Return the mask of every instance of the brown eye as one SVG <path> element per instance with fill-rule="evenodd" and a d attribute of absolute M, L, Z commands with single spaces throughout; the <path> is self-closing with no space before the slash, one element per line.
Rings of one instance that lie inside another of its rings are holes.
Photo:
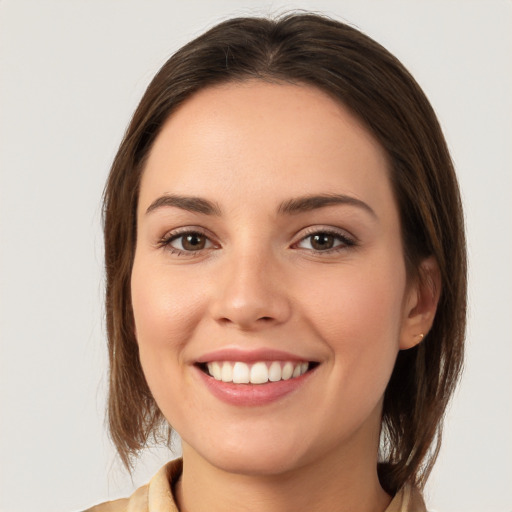
<path fill-rule="evenodd" d="M 201 233 L 195 232 L 181 234 L 173 238 L 168 244 L 173 248 L 182 251 L 191 252 L 198 251 L 212 246 L 211 242 L 206 236 Z"/>
<path fill-rule="evenodd" d="M 319 231 L 306 236 L 300 240 L 296 247 L 315 252 L 325 252 L 338 249 L 344 249 L 352 246 L 356 243 L 352 239 L 341 233 L 335 233 Z"/>
<path fill-rule="evenodd" d="M 203 249 L 206 244 L 206 238 L 202 235 L 195 233 L 193 234 L 186 235 L 182 237 L 182 245 L 184 250 L 192 251 L 197 250 Z"/>
<path fill-rule="evenodd" d="M 316 250 L 325 250 L 330 249 L 334 246 L 335 240 L 335 236 L 325 233 L 321 233 L 310 236 L 311 247 Z"/>

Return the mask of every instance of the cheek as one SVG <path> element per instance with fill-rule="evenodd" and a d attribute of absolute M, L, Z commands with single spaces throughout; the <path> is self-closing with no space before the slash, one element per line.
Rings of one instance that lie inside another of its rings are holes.
<path fill-rule="evenodd" d="M 200 287 L 195 287 L 189 280 L 179 279 L 176 275 L 171 278 L 162 266 L 147 264 L 144 259 L 136 257 L 132 271 L 131 286 L 132 301 L 140 360 L 145 377 L 152 394 L 161 411 L 170 423 L 179 425 L 189 409 L 193 407 L 193 397 L 187 401 L 179 399 L 185 395 L 188 383 L 185 368 L 184 356 L 187 343 L 193 335 L 193 331 L 204 313 L 202 305 L 204 301 Z"/>
<path fill-rule="evenodd" d="M 189 337 L 193 324 L 192 319 L 200 316 L 202 300 L 200 289 L 193 287 L 190 282 L 185 283 L 176 278 L 172 279 L 166 276 L 165 269 L 145 266 L 135 258 L 131 282 L 131 291 L 137 339 L 141 352 L 147 347 L 157 350 L 180 346 Z"/>
<path fill-rule="evenodd" d="M 181 279 L 175 275 L 171 278 L 168 271 L 160 265 L 153 265 L 136 256 L 132 272 L 131 289 L 136 335 L 142 368 L 149 387 L 161 410 L 168 419 L 175 413 L 176 396 L 180 396 L 185 383 L 184 361 L 185 349 L 203 313 L 203 300 L 201 288 L 195 286 L 187 280 Z"/>
<path fill-rule="evenodd" d="M 403 292 L 405 285 L 405 271 L 395 271 L 391 265 L 386 271 L 372 270 L 345 269 L 337 275 L 331 275 L 325 285 L 317 287 L 312 295 L 312 300 L 303 302 L 307 310 L 304 315 L 330 350 L 336 377 L 335 385 L 346 390 L 352 389 L 355 398 L 367 394 L 377 400 L 384 391 L 392 371 L 399 347 L 399 338 L 402 321 L 402 310 Z"/>
<path fill-rule="evenodd" d="M 317 279 L 318 286 L 304 288 L 300 293 L 309 297 L 301 302 L 308 311 L 308 316 L 315 319 L 315 323 L 332 339 L 359 338 L 373 332 L 380 337 L 398 337 L 402 320 L 402 305 L 405 286 L 405 271 L 395 271 L 392 266 L 387 272 L 369 269 L 345 268 L 336 273 L 330 273 L 327 279 Z M 369 344 L 372 339 L 366 339 Z"/>

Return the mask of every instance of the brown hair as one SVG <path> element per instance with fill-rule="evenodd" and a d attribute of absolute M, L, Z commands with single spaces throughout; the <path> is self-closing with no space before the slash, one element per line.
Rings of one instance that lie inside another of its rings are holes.
<path fill-rule="evenodd" d="M 352 110 L 378 140 L 389 156 L 391 179 L 401 218 L 405 258 L 409 275 L 417 275 L 421 260 L 430 255 L 436 259 L 441 273 L 442 292 L 433 326 L 425 340 L 416 347 L 399 353 L 392 376 L 385 393 L 382 418 L 380 480 L 388 493 L 395 493 L 406 481 L 422 487 L 436 458 L 440 443 L 443 415 L 462 369 L 466 302 L 466 262 L 463 220 L 458 186 L 445 140 L 433 110 L 419 86 L 399 61 L 380 45 L 354 28 L 328 18 L 311 14 L 291 14 L 275 20 L 260 18 L 237 18 L 221 23 L 182 48 L 168 60 L 153 79 L 136 110 L 113 163 L 104 196 L 104 217 L 106 268 L 106 310 L 110 365 L 108 416 L 111 435 L 123 462 L 129 467 L 132 457 L 149 442 L 150 437 L 170 433 L 146 383 L 138 356 L 130 294 L 130 279 L 136 241 L 136 213 L 139 183 L 145 160 L 163 124 L 178 106 L 197 91 L 214 84 L 252 79 L 313 85 L 326 92 Z"/>

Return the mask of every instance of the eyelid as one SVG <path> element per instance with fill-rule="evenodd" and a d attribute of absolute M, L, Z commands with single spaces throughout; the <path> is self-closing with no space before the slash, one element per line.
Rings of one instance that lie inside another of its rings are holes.
<path fill-rule="evenodd" d="M 294 248 L 301 242 L 311 236 L 317 234 L 326 234 L 334 236 L 343 241 L 343 244 L 323 251 L 316 251 L 309 249 L 305 249 L 298 247 L 300 249 L 307 250 L 318 253 L 329 253 L 337 250 L 341 250 L 358 245 L 358 239 L 346 230 L 341 228 L 330 226 L 315 225 L 307 228 L 298 233 L 292 245 Z"/>
<path fill-rule="evenodd" d="M 219 243 L 215 241 L 215 237 L 209 231 L 199 226 L 183 226 L 168 231 L 157 241 L 156 246 L 179 256 L 186 256 L 191 257 L 198 256 L 206 251 L 207 251 L 221 247 Z M 171 243 L 175 240 L 189 234 L 198 234 L 205 237 L 210 242 L 211 246 L 195 251 L 189 251 L 177 248 L 172 246 Z"/>
<path fill-rule="evenodd" d="M 169 246 L 184 252 L 198 252 L 201 250 L 208 249 L 212 247 L 213 243 L 208 237 L 201 233 L 197 232 L 187 232 L 183 233 L 177 234 L 170 237 L 167 242 Z M 180 249 L 174 246 L 173 242 L 183 239 L 191 235 L 198 236 L 202 237 L 205 241 L 205 247 L 195 250 Z"/>
<path fill-rule="evenodd" d="M 295 240 L 291 245 L 292 248 L 300 249 L 319 254 L 327 254 L 347 249 L 358 245 L 358 239 L 345 229 L 331 226 L 315 225 L 307 227 L 302 230 L 295 236 Z M 192 257 L 200 255 L 207 251 L 220 248 L 220 243 L 214 239 L 217 238 L 208 230 L 199 226 L 184 226 L 167 231 L 157 242 L 156 247 L 165 249 L 175 255 Z M 325 250 L 317 250 L 298 247 L 300 243 L 309 237 L 316 234 L 325 234 L 333 236 L 342 242 L 341 244 Z M 190 251 L 177 248 L 172 246 L 171 242 L 188 234 L 198 234 L 207 238 L 211 245 L 196 251 Z"/>

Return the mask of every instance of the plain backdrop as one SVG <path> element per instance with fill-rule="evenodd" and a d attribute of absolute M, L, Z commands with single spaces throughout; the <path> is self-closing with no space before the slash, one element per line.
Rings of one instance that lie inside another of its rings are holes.
<path fill-rule="evenodd" d="M 143 484 L 172 454 L 156 449 L 139 463 L 132 482 L 123 470 L 105 434 L 106 349 L 102 299 L 103 295 L 101 193 L 111 162 L 131 114 L 153 74 L 174 51 L 212 25 L 232 15 L 273 14 L 296 8 L 313 9 L 347 21 L 381 42 L 404 62 L 427 93 L 442 123 L 458 171 L 466 210 L 470 265 L 470 304 L 466 371 L 449 412 L 442 451 L 425 493 L 430 510 L 449 512 L 512 512 L 512 241 L 512 3 L 510 1 L 430 0 L 251 2 L 247 0 L 158 1 L 154 0 L 0 0 L 0 486 L 0 512 L 73 512 L 109 498 L 129 495 L 134 487 Z"/>

